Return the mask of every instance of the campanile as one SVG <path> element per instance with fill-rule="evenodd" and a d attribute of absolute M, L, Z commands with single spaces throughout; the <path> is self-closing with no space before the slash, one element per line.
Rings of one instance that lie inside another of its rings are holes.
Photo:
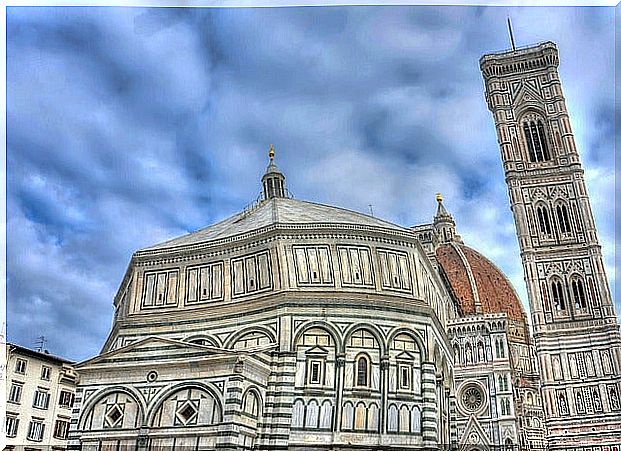
<path fill-rule="evenodd" d="M 558 72 L 559 52 L 555 43 L 545 42 L 536 45 L 482 56 L 480 66 L 484 78 L 486 101 L 494 119 L 520 248 L 542 381 L 542 400 L 546 412 L 550 450 L 580 449 L 596 444 L 618 444 L 621 427 L 621 338 L 579 155 L 575 142 Z"/>

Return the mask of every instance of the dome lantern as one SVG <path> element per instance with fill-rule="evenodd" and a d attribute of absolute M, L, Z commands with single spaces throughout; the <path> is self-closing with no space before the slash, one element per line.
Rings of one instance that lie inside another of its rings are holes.
<path fill-rule="evenodd" d="M 445 243 L 454 241 L 462 243 L 461 237 L 457 234 L 455 221 L 450 213 L 446 209 L 443 204 L 443 198 L 441 193 L 436 193 L 436 200 L 438 204 L 437 211 L 433 221 L 434 228 L 441 243 Z"/>
<path fill-rule="evenodd" d="M 285 180 L 284 174 L 280 172 L 274 161 L 275 153 L 273 144 L 270 144 L 269 153 L 269 160 L 270 160 L 265 173 L 262 178 L 263 194 L 264 199 L 269 199 L 277 197 L 286 197 Z"/>

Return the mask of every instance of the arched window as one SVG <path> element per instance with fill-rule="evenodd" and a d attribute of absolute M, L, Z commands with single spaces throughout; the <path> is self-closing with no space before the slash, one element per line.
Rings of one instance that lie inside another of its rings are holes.
<path fill-rule="evenodd" d="M 357 358 L 356 365 L 356 385 L 360 387 L 368 387 L 369 383 L 369 364 L 368 359 L 365 355 L 361 355 Z"/>
<path fill-rule="evenodd" d="M 584 287 L 583 283 L 581 279 L 576 278 L 571 281 L 574 304 L 577 309 L 586 309 L 586 300 Z"/>
<path fill-rule="evenodd" d="M 244 397 L 243 402 L 242 411 L 247 414 L 253 417 L 258 417 L 261 410 L 261 402 L 259 397 L 257 393 L 253 390 L 249 390 Z"/>
<path fill-rule="evenodd" d="M 528 149 L 529 160 L 532 162 L 542 162 L 551 160 L 547 144 L 543 122 L 539 119 L 536 120 L 532 119 L 523 123 L 523 130 Z"/>
<path fill-rule="evenodd" d="M 553 301 L 555 305 L 556 310 L 566 310 L 564 295 L 562 285 L 560 281 L 556 280 L 551 283 Z"/>
<path fill-rule="evenodd" d="M 502 399 L 500 400 L 501 410 L 501 414 L 504 415 L 510 415 L 511 413 L 510 401 L 507 399 Z"/>
<path fill-rule="evenodd" d="M 507 375 L 500 375 L 499 378 L 499 391 L 507 391 L 508 389 L 508 384 Z"/>
<path fill-rule="evenodd" d="M 569 218 L 567 207 L 564 205 L 558 205 L 556 208 L 556 215 L 558 219 L 560 233 L 567 233 L 571 231 L 570 223 Z"/>
<path fill-rule="evenodd" d="M 502 339 L 501 338 L 497 338 L 495 344 L 496 342 L 496 354 L 497 358 L 504 358 L 505 356 L 505 352 L 504 343 Z"/>
<path fill-rule="evenodd" d="M 551 224 L 548 209 L 544 206 L 538 206 L 537 209 L 537 214 L 540 232 L 545 235 L 549 235 L 552 233 L 551 228 Z"/>

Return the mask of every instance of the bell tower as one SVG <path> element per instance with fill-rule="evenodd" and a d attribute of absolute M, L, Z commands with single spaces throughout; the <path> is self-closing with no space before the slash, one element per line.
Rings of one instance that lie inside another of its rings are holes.
<path fill-rule="evenodd" d="M 582 169 L 571 126 L 558 73 L 559 57 L 557 46 L 550 41 L 533 46 L 485 55 L 479 60 L 484 79 L 486 100 L 494 119 L 518 238 L 531 311 L 534 334 L 541 374 L 543 403 L 546 413 L 550 450 L 580 449 L 592 445 L 618 444 L 621 427 L 621 338 Z"/>

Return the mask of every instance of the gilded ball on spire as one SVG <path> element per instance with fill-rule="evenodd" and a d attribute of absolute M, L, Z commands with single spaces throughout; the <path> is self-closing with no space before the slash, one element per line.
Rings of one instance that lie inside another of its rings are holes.
<path fill-rule="evenodd" d="M 437 202 L 441 203 L 443 200 L 442 194 L 438 192 L 437 194 L 436 192 L 436 198 Z"/>
<path fill-rule="evenodd" d="M 273 144 L 270 144 L 269 151 L 269 156 L 270 160 L 273 160 L 275 155 L 274 147 Z"/>

